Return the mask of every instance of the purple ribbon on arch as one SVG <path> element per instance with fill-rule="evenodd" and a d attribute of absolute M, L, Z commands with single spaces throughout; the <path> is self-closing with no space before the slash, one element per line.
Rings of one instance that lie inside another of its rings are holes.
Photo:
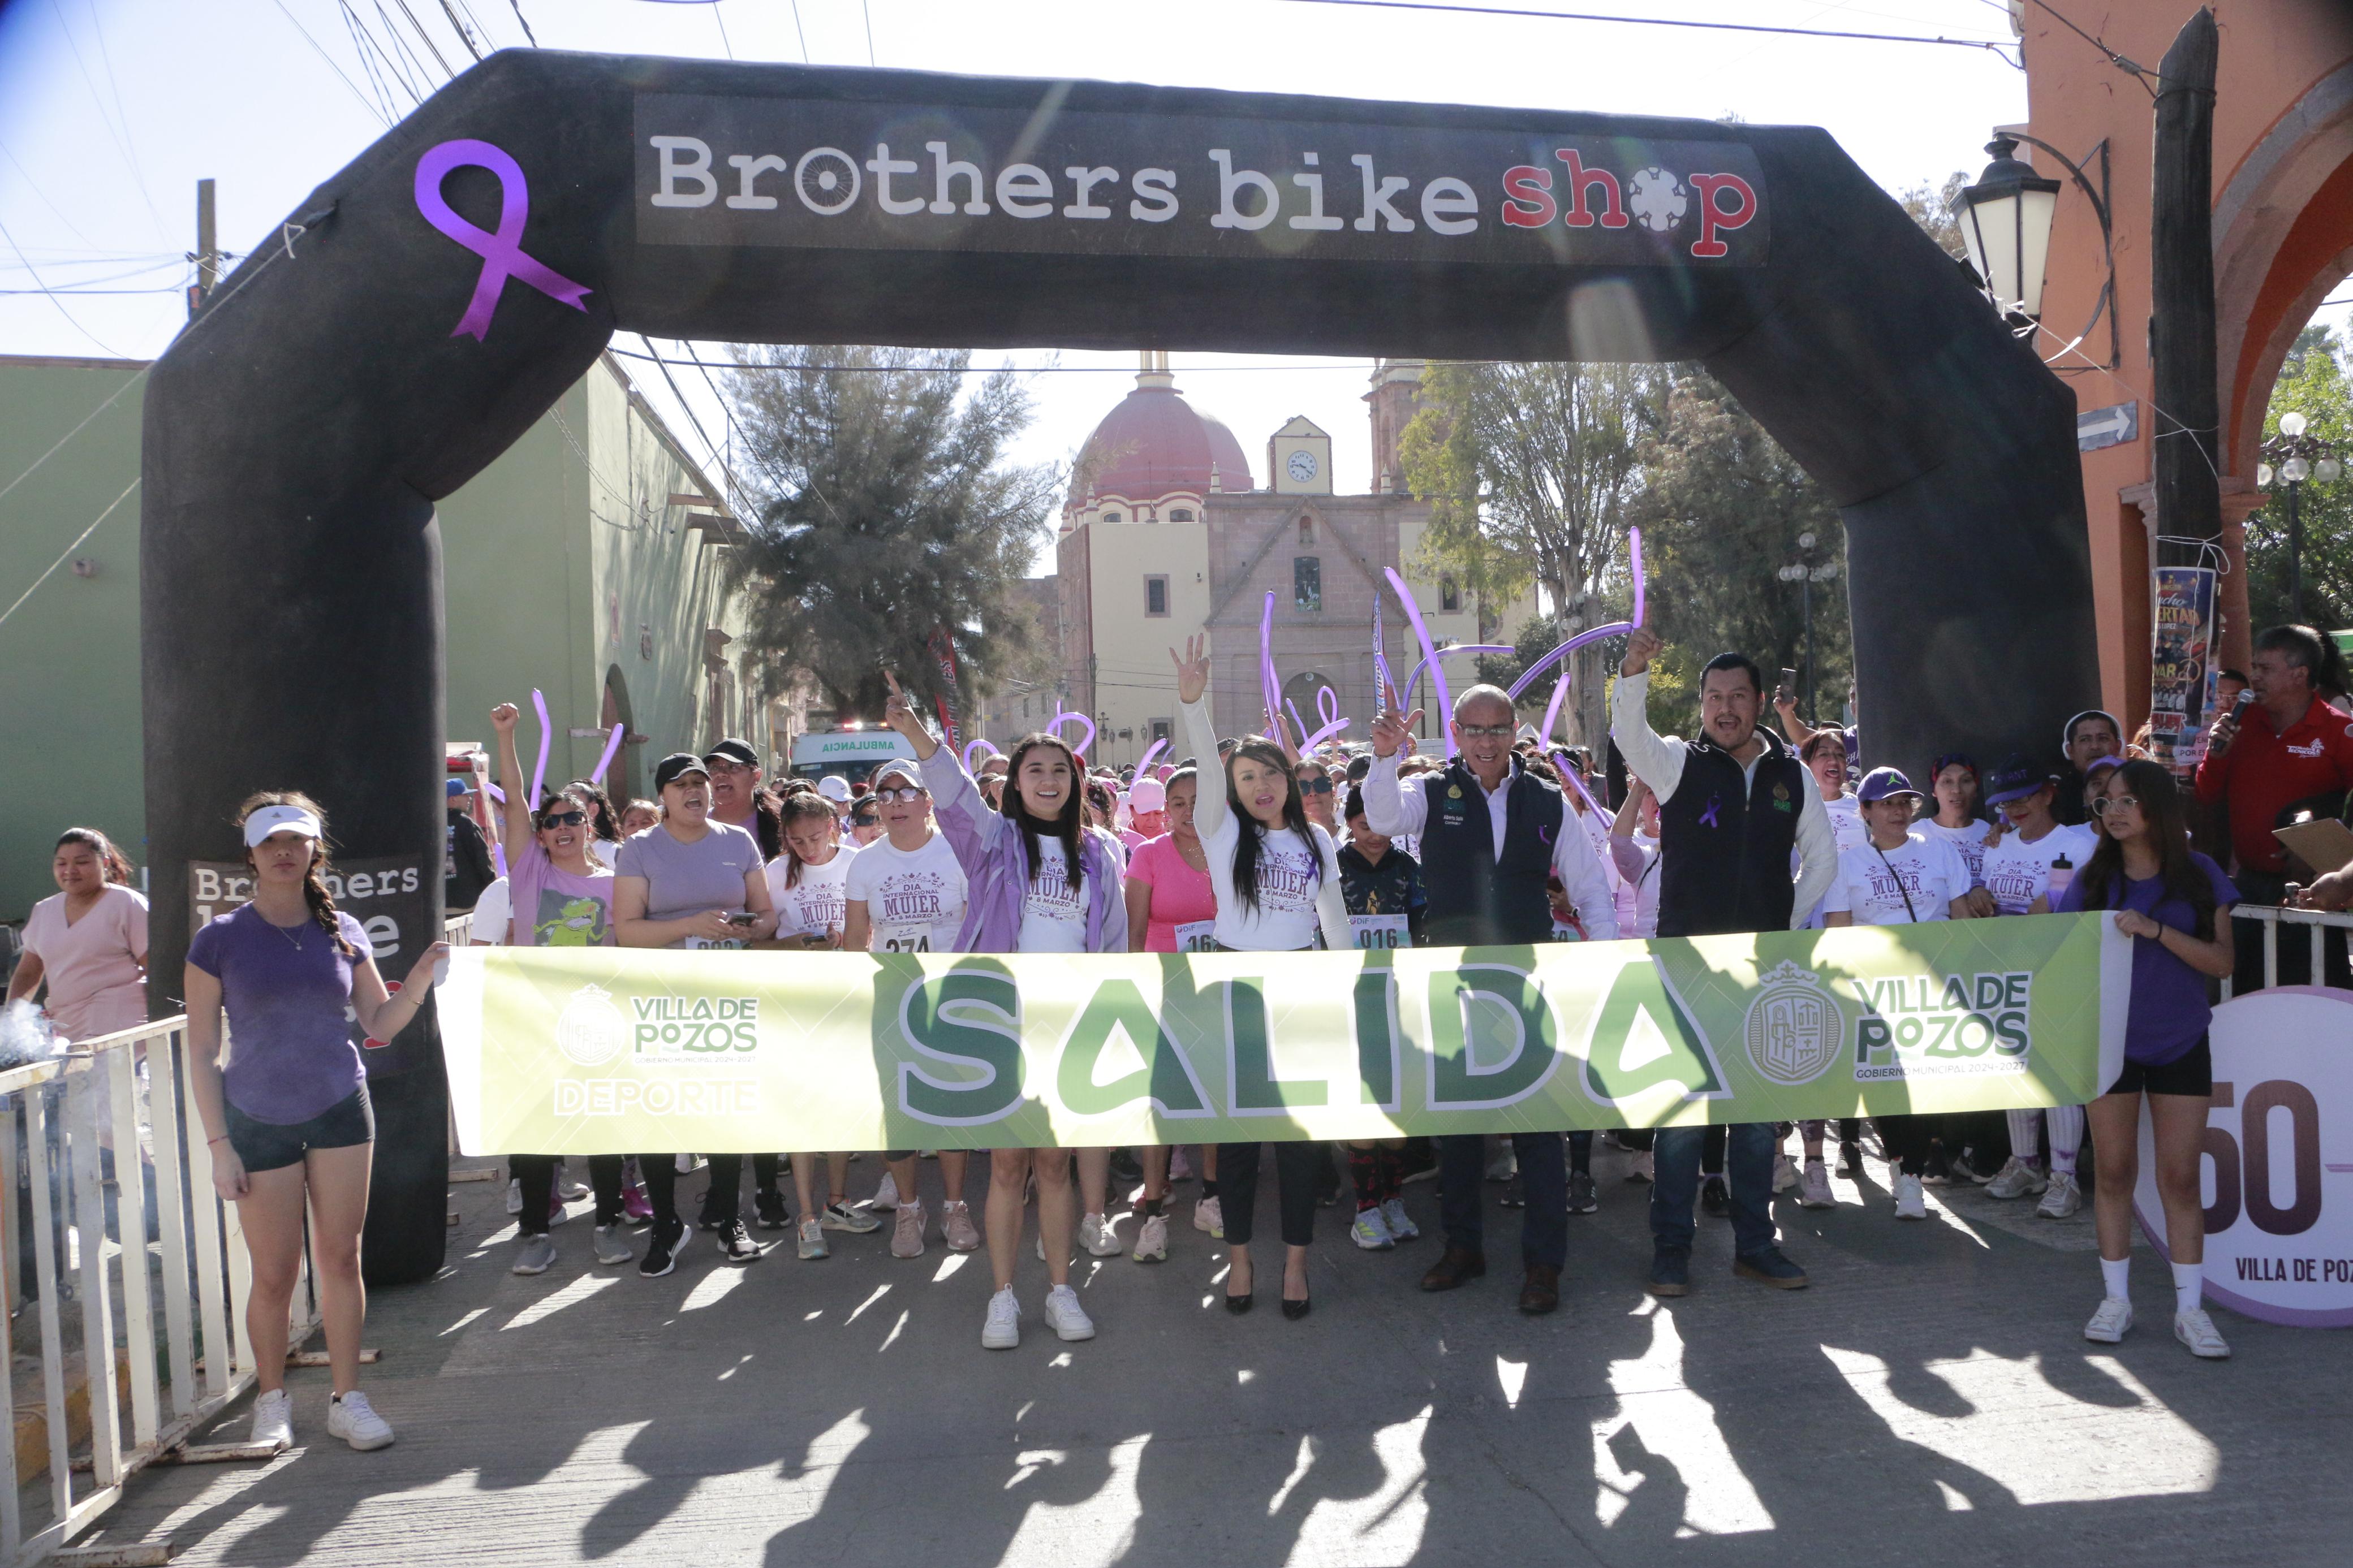
<path fill-rule="evenodd" d="M 582 301 L 592 289 L 562 275 L 523 252 L 521 244 L 529 212 L 528 182 L 514 157 L 492 143 L 474 139 L 454 139 L 427 149 L 417 165 L 413 195 L 419 212 L 433 227 L 481 258 L 483 264 L 467 310 L 449 336 L 472 335 L 480 342 L 485 338 L 506 280 L 511 277 L 575 310 L 586 310 Z M 441 195 L 442 181 L 455 169 L 470 166 L 488 169 L 501 183 L 501 213 L 496 232 L 487 232 L 459 215 Z"/>

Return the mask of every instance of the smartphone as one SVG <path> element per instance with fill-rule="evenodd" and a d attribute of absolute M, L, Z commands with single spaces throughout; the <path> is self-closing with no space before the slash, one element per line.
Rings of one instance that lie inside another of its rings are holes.
<path fill-rule="evenodd" d="M 725 918 L 729 923 L 735 926 L 747 928 L 755 924 L 758 917 L 749 912 L 729 914 Z"/>

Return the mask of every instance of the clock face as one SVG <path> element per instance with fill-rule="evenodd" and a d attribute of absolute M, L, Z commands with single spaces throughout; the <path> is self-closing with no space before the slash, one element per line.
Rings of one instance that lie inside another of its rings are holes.
<path fill-rule="evenodd" d="M 1314 479 L 1317 471 L 1317 459 L 1313 452 L 1303 449 L 1296 449 L 1288 457 L 1287 465 L 1288 473 L 1294 481 L 1303 483 Z"/>

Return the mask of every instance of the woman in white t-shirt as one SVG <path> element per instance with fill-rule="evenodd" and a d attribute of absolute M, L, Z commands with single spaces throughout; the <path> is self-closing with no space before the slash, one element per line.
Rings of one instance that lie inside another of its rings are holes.
<path fill-rule="evenodd" d="M 23 931 L 24 953 L 5 992 L 9 1004 L 29 996 L 47 982 L 45 1009 L 58 1035 L 69 1041 L 87 1040 L 146 1023 L 147 900 L 127 885 L 129 864 L 101 831 L 87 827 L 69 827 L 57 840 L 51 871 L 60 892 L 35 904 Z"/>
<path fill-rule="evenodd" d="M 846 919 L 846 879 L 858 850 L 843 842 L 831 801 L 811 790 L 801 790 L 782 796 L 778 808 L 783 853 L 766 864 L 764 874 L 779 922 L 774 946 L 802 951 L 840 948 Z M 802 1261 L 828 1258 L 827 1230 L 862 1234 L 880 1228 L 880 1222 L 865 1208 L 852 1208 L 845 1195 L 849 1157 L 848 1152 L 803 1152 L 791 1155 L 793 1175 L 800 1205 L 797 1253 Z M 826 1199 L 821 1205 L 816 1200 L 818 1161 L 825 1161 Z"/>
<path fill-rule="evenodd" d="M 1347 952 L 1353 944 L 1335 849 L 1328 834 L 1306 816 L 1291 763 L 1280 745 L 1252 737 L 1239 742 L 1226 760 L 1224 790 L 1205 786 L 1198 795 L 1196 821 L 1217 905 L 1213 941 L 1222 949 L 1277 952 L 1324 948 Z M 1317 1173 L 1328 1156 L 1320 1143 L 1288 1140 L 1275 1144 L 1282 1235 L 1287 1249 L 1281 1304 L 1285 1318 L 1303 1318 L 1311 1309 L 1306 1251 L 1312 1240 Z M 1249 1310 L 1254 1300 L 1254 1276 L 1249 1249 L 1262 1146 L 1253 1142 L 1221 1143 L 1218 1155 L 1225 1237 L 1229 1248 L 1225 1305 L 1236 1315 Z M 1203 701 L 1210 668 L 1204 638 L 1192 637 L 1176 663 L 1182 723 L 1193 753 L 1206 763 L 1219 749 Z"/>
<path fill-rule="evenodd" d="M 1867 836 L 1856 800 L 1847 788 L 1851 770 L 1844 731 L 1834 728 L 1814 731 L 1800 744 L 1800 760 L 1813 779 L 1833 829 L 1835 847 L 1841 853 L 1866 842 Z M 1827 1121 L 1816 1120 L 1800 1123 L 1805 1162 L 1799 1189 L 1800 1206 L 1828 1209 L 1836 1204 L 1823 1160 Z M 1841 1118 L 1839 1122 L 1841 1174 L 1858 1183 L 1863 1175 L 1860 1118 Z M 1820 929 L 1823 923 L 1822 907 L 1818 905 L 1806 922 L 1808 929 Z M 1777 1156 L 1776 1183 L 1780 1180 L 1780 1156 Z"/>
<path fill-rule="evenodd" d="M 1948 753 L 1934 759 L 1932 779 L 1934 810 L 1912 824 L 1915 831 L 1944 838 L 1959 853 L 1971 879 L 1970 910 L 1974 917 L 1988 918 L 1997 912 L 1995 900 L 1984 891 L 1983 858 L 1994 825 L 1978 813 L 1981 788 L 1978 766 L 1964 753 Z"/>
<path fill-rule="evenodd" d="M 965 912 L 968 882 L 956 856 L 934 820 L 932 798 L 915 763 L 899 760 L 876 770 L 868 799 L 874 803 L 881 832 L 858 849 L 844 880 L 844 950 L 896 952 L 955 952 Z M 915 1150 L 885 1151 L 886 1173 L 869 1206 L 898 1213 L 891 1247 L 893 1257 L 914 1259 L 923 1252 L 927 1221 L 917 1186 Z M 944 1193 L 941 1219 L 943 1237 L 951 1252 L 976 1251 L 982 1243 L 964 1196 L 968 1152 L 941 1149 L 937 1158 Z"/>
<path fill-rule="evenodd" d="M 1899 770 L 1882 766 L 1866 776 L 1857 797 L 1868 836 L 1863 846 L 1841 852 L 1838 876 L 1825 900 L 1825 925 L 1832 929 L 1861 925 L 1881 926 L 1971 918 L 1969 875 L 1958 851 L 1944 839 L 1914 831 L 1911 819 L 1922 797 Z M 1883 1114 L 1876 1119 L 1890 1158 L 1899 1166 L 1894 1184 L 1895 1217 L 1901 1220 L 1926 1220 L 1923 1173 L 1940 1117 Z"/>

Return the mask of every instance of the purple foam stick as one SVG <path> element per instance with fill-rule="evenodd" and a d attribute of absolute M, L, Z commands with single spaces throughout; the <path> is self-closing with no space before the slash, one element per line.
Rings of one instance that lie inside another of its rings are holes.
<path fill-rule="evenodd" d="M 538 809 L 542 797 L 543 782 L 549 759 L 552 738 L 552 722 L 543 693 L 535 688 L 533 693 L 534 710 L 540 724 L 541 735 L 538 754 L 528 801 L 533 812 Z"/>
<path fill-rule="evenodd" d="M 1568 639 L 1525 669 L 1509 690 L 1514 700 L 1541 675 L 1578 648 L 1610 637 L 1625 635 L 1643 624 L 1646 608 L 1644 574 L 1639 529 L 1629 529 L 1634 605 L 1632 620 L 1594 628 Z"/>
<path fill-rule="evenodd" d="M 496 783 L 485 780 L 485 785 L 486 789 L 492 799 L 503 805 L 506 798 L 504 792 Z"/>
<path fill-rule="evenodd" d="M 1556 748 L 1552 753 L 1556 767 L 1568 781 L 1596 815 L 1598 820 L 1607 822 L 1614 819 L 1614 814 L 1608 811 L 1585 785 L 1565 752 Z"/>
<path fill-rule="evenodd" d="M 1377 592 L 1373 622 L 1373 652 L 1377 686 L 1376 708 L 1380 708 L 1388 691 L 1394 686 L 1394 679 L 1385 658 L 1382 603 Z"/>
<path fill-rule="evenodd" d="M 612 731 L 607 745 L 595 769 L 589 776 L 590 782 L 601 785 L 605 774 L 617 755 L 624 740 L 627 727 L 625 722 L 617 722 Z"/>
<path fill-rule="evenodd" d="M 1645 625 L 1645 581 L 1641 532 L 1639 527 L 1630 527 L 1629 531 L 1630 567 L 1633 594 L 1632 623 L 1638 627 Z"/>
<path fill-rule="evenodd" d="M 1564 666 L 1549 702 L 1539 739 L 1541 744 L 1550 748 L 1555 725 L 1565 698 L 1572 683 L 1574 670 Z"/>
<path fill-rule="evenodd" d="M 1155 758 L 1170 743 L 1166 737 L 1155 741 L 1135 765 L 1134 777 L 1139 779 L 1143 778 Z"/>
<path fill-rule="evenodd" d="M 1302 756 L 1308 755 L 1317 746 L 1350 727 L 1352 721 L 1340 715 L 1337 696 L 1328 685 L 1318 689 L 1316 704 L 1323 726 L 1311 734 L 1306 734 L 1301 743 Z"/>
<path fill-rule="evenodd" d="M 1384 573 L 1400 599 L 1424 655 L 1423 663 L 1430 668 L 1437 689 L 1440 710 L 1451 715 L 1451 700 L 1435 646 L 1409 587 L 1394 569 L 1384 567 Z M 1445 742 L 1445 754 L 1451 761 L 1456 751 L 1450 724 L 1441 726 Z"/>
<path fill-rule="evenodd" d="M 1478 654 L 1508 653 L 1514 651 L 1512 645 L 1480 645 L 1454 644 L 1435 650 L 1440 658 L 1457 654 Z M 1425 659 L 1415 665 L 1400 695 L 1401 701 L 1409 695 L 1425 668 L 1430 668 L 1431 660 Z"/>
<path fill-rule="evenodd" d="M 962 760 L 967 774 L 973 773 L 976 767 L 976 753 L 985 748 L 988 755 L 1002 754 L 997 747 L 984 737 L 980 737 L 968 743 L 963 750 Z"/>
<path fill-rule="evenodd" d="M 503 845 L 492 845 L 492 851 L 495 869 L 501 877 L 507 877 L 509 873 Z"/>
<path fill-rule="evenodd" d="M 1271 632 L 1276 596 L 1271 589 L 1265 594 L 1261 629 L 1261 670 L 1263 704 L 1268 728 L 1274 729 L 1282 710 L 1281 685 L 1271 652 Z"/>
<path fill-rule="evenodd" d="M 1082 758 L 1088 756 L 1097 737 L 1097 728 L 1093 721 L 1083 713 L 1075 711 L 1058 711 L 1054 717 L 1039 727 L 1043 731 L 1059 735 L 1061 724 L 1073 721 L 1085 726 L 1086 737 L 1083 742 L 1073 745 L 1071 749 Z"/>

